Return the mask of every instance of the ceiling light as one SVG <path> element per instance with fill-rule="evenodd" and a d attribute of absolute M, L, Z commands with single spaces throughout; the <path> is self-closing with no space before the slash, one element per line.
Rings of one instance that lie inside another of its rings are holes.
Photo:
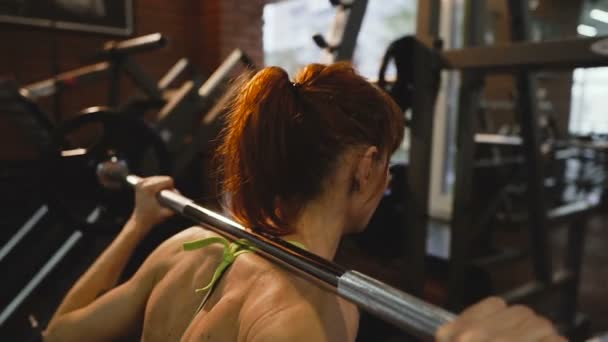
<path fill-rule="evenodd" d="M 590 13 L 590 17 L 595 20 L 606 23 L 608 23 L 608 12 L 601 10 L 597 9 L 593 9 Z"/>
<path fill-rule="evenodd" d="M 578 34 L 585 36 L 593 37 L 597 35 L 597 33 L 598 33 L 596 28 L 592 26 L 581 24 L 582 25 L 578 25 L 577 30 Z"/>

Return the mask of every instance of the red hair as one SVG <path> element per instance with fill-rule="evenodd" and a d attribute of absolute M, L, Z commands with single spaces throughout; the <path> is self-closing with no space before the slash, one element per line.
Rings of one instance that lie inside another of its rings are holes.
<path fill-rule="evenodd" d="M 227 123 L 219 153 L 223 166 L 223 189 L 230 198 L 229 208 L 237 220 L 249 227 L 277 235 L 283 235 L 292 232 L 290 225 L 297 217 L 305 204 L 322 193 L 324 182 L 333 171 L 337 160 L 349 148 L 355 146 L 377 146 L 381 152 L 390 155 L 396 150 L 402 140 L 404 131 L 404 114 L 386 93 L 364 79 L 347 62 L 328 65 L 312 64 L 303 69 L 292 83 L 284 70 L 277 67 L 267 67 L 256 73 L 250 80 L 235 88 L 234 97 L 227 118 Z"/>

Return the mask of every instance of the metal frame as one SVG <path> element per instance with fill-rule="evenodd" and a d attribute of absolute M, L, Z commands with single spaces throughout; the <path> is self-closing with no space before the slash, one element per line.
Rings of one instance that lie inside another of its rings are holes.
<path fill-rule="evenodd" d="M 417 296 L 422 295 L 424 285 L 425 263 L 427 251 L 427 232 L 429 205 L 429 196 L 431 167 L 432 137 L 435 109 L 436 95 L 426 90 L 433 89 L 432 80 L 428 75 L 432 75 L 435 62 L 435 55 L 420 42 L 415 50 L 414 62 L 417 65 L 414 78 L 417 85 L 413 90 L 412 99 L 412 118 L 410 123 L 409 164 L 407 179 L 408 197 L 407 215 L 402 225 L 405 233 L 402 241 L 404 256 L 408 262 L 408 269 L 403 271 L 402 280 L 405 288 L 410 293 Z M 417 37 L 419 41 L 432 37 L 436 37 L 439 29 L 439 0 L 418 0 Z M 427 43 L 432 45 L 432 41 Z"/>
<path fill-rule="evenodd" d="M 417 7 L 418 14 L 417 17 L 417 37 L 438 37 L 439 31 L 440 7 L 441 9 L 440 0 L 418 0 Z"/>
<path fill-rule="evenodd" d="M 46 80 L 41 81 L 22 87 L 25 96 L 33 100 L 58 93 L 63 89 L 75 86 L 85 82 L 97 81 L 107 75 L 109 76 L 108 105 L 113 107 L 119 104 L 120 96 L 120 85 L 121 73 L 124 71 L 138 87 L 146 93 L 151 100 L 163 102 L 162 84 L 166 83 L 169 76 L 164 77 L 158 84 L 147 75 L 140 65 L 133 61 L 130 57 L 133 54 L 155 50 L 166 46 L 167 42 L 166 38 L 160 33 L 155 33 L 122 41 L 111 41 L 105 44 L 102 50 L 96 54 L 95 58 L 101 62 L 56 75 Z M 175 77 L 176 72 L 173 68 L 170 72 Z"/>
<path fill-rule="evenodd" d="M 34 213 L 21 227 L 0 249 L 0 263 L 7 255 L 12 252 L 15 247 L 24 239 L 42 218 L 48 213 L 48 208 L 45 204 L 38 209 Z"/>
<path fill-rule="evenodd" d="M 76 83 L 92 81 L 102 78 L 110 70 L 110 63 L 106 62 L 101 62 L 99 63 L 83 67 L 70 71 L 59 74 L 49 79 L 29 84 L 22 88 L 26 97 L 32 100 L 52 95 L 58 92 L 58 90 Z"/>
<path fill-rule="evenodd" d="M 49 259 L 45 262 L 10 301 L 0 311 L 0 328 L 4 328 L 6 323 L 12 319 L 17 311 L 22 305 L 39 287 L 50 275 L 53 271 L 78 244 L 84 236 L 81 230 L 75 229 L 70 234 L 53 253 Z M 44 218 L 48 217 L 48 207 L 44 205 L 34 212 L 34 213 L 3 247 L 0 251 L 0 261 L 17 247 L 21 247 L 25 243 L 23 239 L 28 235 L 33 228 L 38 227 Z M 87 219 L 89 223 L 93 221 L 100 208 L 96 207 L 90 214 Z"/>
<path fill-rule="evenodd" d="M 410 123 L 410 139 L 409 166 L 407 180 L 407 185 L 409 193 L 403 245 L 404 257 L 408 262 L 408 270 L 403 275 L 404 284 L 408 291 L 416 295 L 422 295 L 424 280 L 429 206 L 429 196 L 432 155 L 432 141 L 435 110 L 436 94 L 429 90 L 434 88 L 434 79 L 428 76 L 433 74 L 439 66 L 439 62 L 435 53 L 419 44 L 415 51 L 414 62 L 416 66 L 414 78 L 416 81 L 412 97 L 412 117 Z"/>
<path fill-rule="evenodd" d="M 456 131 L 456 121 L 459 99 L 459 94 L 462 80 L 460 71 L 441 71 L 441 81 L 436 104 L 432 142 L 433 146 L 429 206 L 429 215 L 435 219 L 449 221 L 452 215 L 453 193 L 450 188 L 449 174 L 453 172 L 453 167 L 455 154 L 453 149 Z M 439 18 L 433 19 L 439 21 L 439 36 L 444 38 L 441 45 L 443 49 L 453 49 L 462 47 L 463 41 L 453 32 L 459 32 L 462 25 L 465 10 L 462 2 L 445 2 L 441 8 Z M 448 255 L 449 251 L 444 252 Z"/>
<path fill-rule="evenodd" d="M 163 137 L 169 149 L 177 154 L 172 175 L 177 176 L 182 175 L 191 164 L 201 150 L 215 134 L 219 128 L 217 126 L 219 113 L 224 110 L 226 103 L 230 94 L 226 93 L 211 107 L 212 100 L 225 85 L 238 67 L 254 69 L 253 62 L 245 52 L 235 48 L 201 86 L 190 82 L 185 83 L 177 96 L 179 100 L 170 110 L 171 114 L 165 114 L 160 120 L 157 127 L 163 136 L 165 131 L 177 136 L 191 136 L 190 142 L 185 148 L 182 141 L 175 142 L 168 136 Z M 165 113 L 169 109 L 163 108 L 160 113 Z M 205 115 L 201 114 L 202 109 L 206 110 Z M 187 102 L 189 97 L 194 99 Z M 193 105 L 197 110 L 193 111 Z"/>
<path fill-rule="evenodd" d="M 329 32 L 326 40 L 319 36 L 312 37 L 318 45 L 326 50 L 321 59 L 322 63 L 328 64 L 338 61 L 348 61 L 352 60 L 361 26 L 367 6 L 368 0 L 354 0 L 349 3 L 345 2 L 331 1 L 333 5 L 337 5 L 337 11 L 335 19 Z"/>
<path fill-rule="evenodd" d="M 345 25 L 343 34 L 340 40 L 340 42 L 335 52 L 335 61 L 353 60 L 357 39 L 367 6 L 368 0 L 356 0 L 348 7 L 349 9 L 348 18 Z"/>
<path fill-rule="evenodd" d="M 525 69 L 516 71 L 516 88 L 518 92 L 517 103 L 522 134 L 527 176 L 527 194 L 529 209 L 528 226 L 533 256 L 533 264 L 536 276 L 541 283 L 547 284 L 551 282 L 553 274 L 553 269 L 551 259 L 551 250 L 546 216 L 548 211 L 545 205 L 543 159 L 541 153 L 541 134 L 540 130 L 537 100 L 535 92 L 537 87 L 534 77 Z M 509 0 L 508 5 L 511 19 L 512 41 L 528 41 L 530 34 L 530 22 L 528 2 L 519 0 Z"/>
<path fill-rule="evenodd" d="M 476 113 L 480 102 L 480 95 L 483 85 L 483 76 L 467 70 L 462 73 L 462 81 L 459 104 L 456 145 L 457 149 L 455 168 L 454 198 L 453 202 L 450 250 L 450 262 L 448 282 L 448 307 L 457 310 L 462 309 L 464 304 L 462 300 L 464 291 L 465 270 L 469 260 L 469 245 L 475 222 L 472 213 L 472 205 L 471 190 L 473 186 L 473 177 L 475 146 L 475 134 L 477 127 Z M 469 0 L 465 15 L 465 47 L 474 47 L 482 44 L 483 40 L 484 24 L 480 15 L 485 9 L 485 0 Z"/>
<path fill-rule="evenodd" d="M 0 313 L 0 328 L 8 320 L 11 318 L 14 313 L 21 305 L 38 287 L 48 276 L 55 268 L 76 245 L 79 242 L 83 235 L 82 231 L 76 230 L 69 236 L 50 258 L 38 271 L 14 298 Z"/>
<path fill-rule="evenodd" d="M 540 70 L 570 70 L 576 68 L 585 68 L 605 66 L 608 53 L 608 37 L 594 37 L 592 38 L 585 38 L 538 42 L 516 42 L 488 47 L 478 47 L 445 51 L 442 54 L 443 65 L 445 69 L 473 70 L 479 72 L 502 73 L 512 73 L 519 70 L 533 71 Z"/>
<path fill-rule="evenodd" d="M 563 319 L 572 325 L 576 325 L 576 316 L 578 301 L 578 295 L 581 277 L 581 270 L 587 226 L 586 217 L 580 217 L 570 222 L 568 229 L 568 245 L 565 265 L 571 274 L 571 278 L 570 283 L 566 285 L 567 294 L 565 297 L 562 307 Z"/>
<path fill-rule="evenodd" d="M 509 4 L 512 14 L 513 26 L 519 30 L 514 36 L 516 42 L 489 47 L 469 47 L 461 49 L 436 52 L 432 42 L 424 33 L 438 31 L 427 26 L 438 21 L 430 3 L 423 1 L 419 2 L 422 17 L 419 21 L 419 35 L 420 47 L 437 54 L 443 70 L 459 70 L 464 71 L 458 128 L 457 180 L 455 186 L 450 264 L 449 309 L 460 309 L 464 280 L 464 268 L 470 261 L 467 254 L 469 236 L 472 228 L 470 191 L 472 183 L 473 158 L 475 147 L 475 122 L 473 118 L 481 79 L 485 74 L 510 73 L 516 76 L 519 95 L 517 105 L 523 130 L 523 146 L 530 184 L 529 195 L 531 202 L 530 231 L 536 281 L 535 290 L 554 287 L 555 277 L 551 264 L 549 244 L 549 225 L 558 219 L 563 222 L 570 222 L 568 257 L 569 278 L 567 286 L 570 292 L 565 307 L 566 312 L 575 308 L 584 236 L 584 217 L 594 209 L 587 206 L 581 206 L 582 210 L 562 211 L 554 219 L 555 211 L 548 211 L 543 203 L 544 195 L 540 141 L 533 82 L 528 73 L 539 70 L 566 70 L 581 67 L 608 66 L 608 38 L 604 37 L 544 42 L 521 42 L 526 39 L 528 10 L 525 1 L 510 0 Z M 419 219 L 428 214 L 428 207 L 420 204 L 421 199 L 428 199 L 429 188 L 428 184 L 429 158 L 420 157 L 421 153 L 429 153 L 430 127 L 434 105 L 425 98 L 424 92 L 432 89 L 427 85 L 432 74 L 425 59 L 417 68 L 415 88 L 422 97 L 414 96 L 413 121 L 409 180 L 411 188 L 410 223 L 407 227 L 409 236 L 407 244 L 423 244 L 428 223 Z M 414 264 L 408 271 L 408 276 L 418 287 L 420 281 L 414 278 L 424 278 L 424 267 L 418 264 L 424 257 L 424 251 L 419 248 L 405 251 L 409 260 Z M 471 0 L 469 11 L 469 33 L 481 33 L 480 24 L 475 17 L 475 12 L 479 13 L 483 0 Z M 531 295 L 533 291 L 516 291 L 521 296 Z M 469 42 L 479 39 L 469 35 Z"/>

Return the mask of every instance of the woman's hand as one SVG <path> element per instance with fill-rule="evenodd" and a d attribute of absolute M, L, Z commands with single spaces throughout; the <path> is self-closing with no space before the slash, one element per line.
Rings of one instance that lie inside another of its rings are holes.
<path fill-rule="evenodd" d="M 558 335 L 550 321 L 537 315 L 529 308 L 521 305 L 509 306 L 502 299 L 493 297 L 485 300 L 467 309 L 454 321 L 440 328 L 436 335 L 436 340 L 440 342 L 449 341 L 469 342 L 488 341 L 560 341 L 567 341 L 562 337 Z"/>
<path fill-rule="evenodd" d="M 152 176 L 154 177 L 143 178 L 135 187 L 135 207 L 131 218 L 135 223 L 135 229 L 141 234 L 145 235 L 154 226 L 160 223 L 174 214 L 171 210 L 161 206 L 157 199 L 157 194 L 162 190 L 174 190 L 174 184 L 173 179 L 167 176 Z"/>

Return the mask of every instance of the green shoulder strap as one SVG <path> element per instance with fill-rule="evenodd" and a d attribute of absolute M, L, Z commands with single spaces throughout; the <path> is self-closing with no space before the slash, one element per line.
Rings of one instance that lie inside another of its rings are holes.
<path fill-rule="evenodd" d="M 212 237 L 198 240 L 184 243 L 183 246 L 184 250 L 190 251 L 206 247 L 212 244 L 218 243 L 223 245 L 223 253 L 222 260 L 216 269 L 210 282 L 204 287 L 196 289 L 196 293 L 206 291 L 214 287 L 215 283 L 219 280 L 224 271 L 232 264 L 239 255 L 250 252 L 254 252 L 258 249 L 253 246 L 245 239 L 240 239 L 231 243 L 226 238 L 220 237 Z M 287 241 L 290 243 L 300 248 L 307 249 L 302 243 L 295 241 Z"/>
<path fill-rule="evenodd" d="M 204 239 L 184 243 L 183 247 L 185 251 L 190 251 L 206 247 L 212 244 L 217 243 L 221 244 L 224 246 L 222 260 L 216 269 L 210 282 L 204 287 L 196 289 L 196 293 L 201 292 L 211 289 L 219 279 L 223 273 L 235 260 L 238 256 L 244 253 L 252 252 L 256 249 L 244 240 L 238 240 L 231 243 L 226 239 L 222 237 L 212 237 Z"/>

